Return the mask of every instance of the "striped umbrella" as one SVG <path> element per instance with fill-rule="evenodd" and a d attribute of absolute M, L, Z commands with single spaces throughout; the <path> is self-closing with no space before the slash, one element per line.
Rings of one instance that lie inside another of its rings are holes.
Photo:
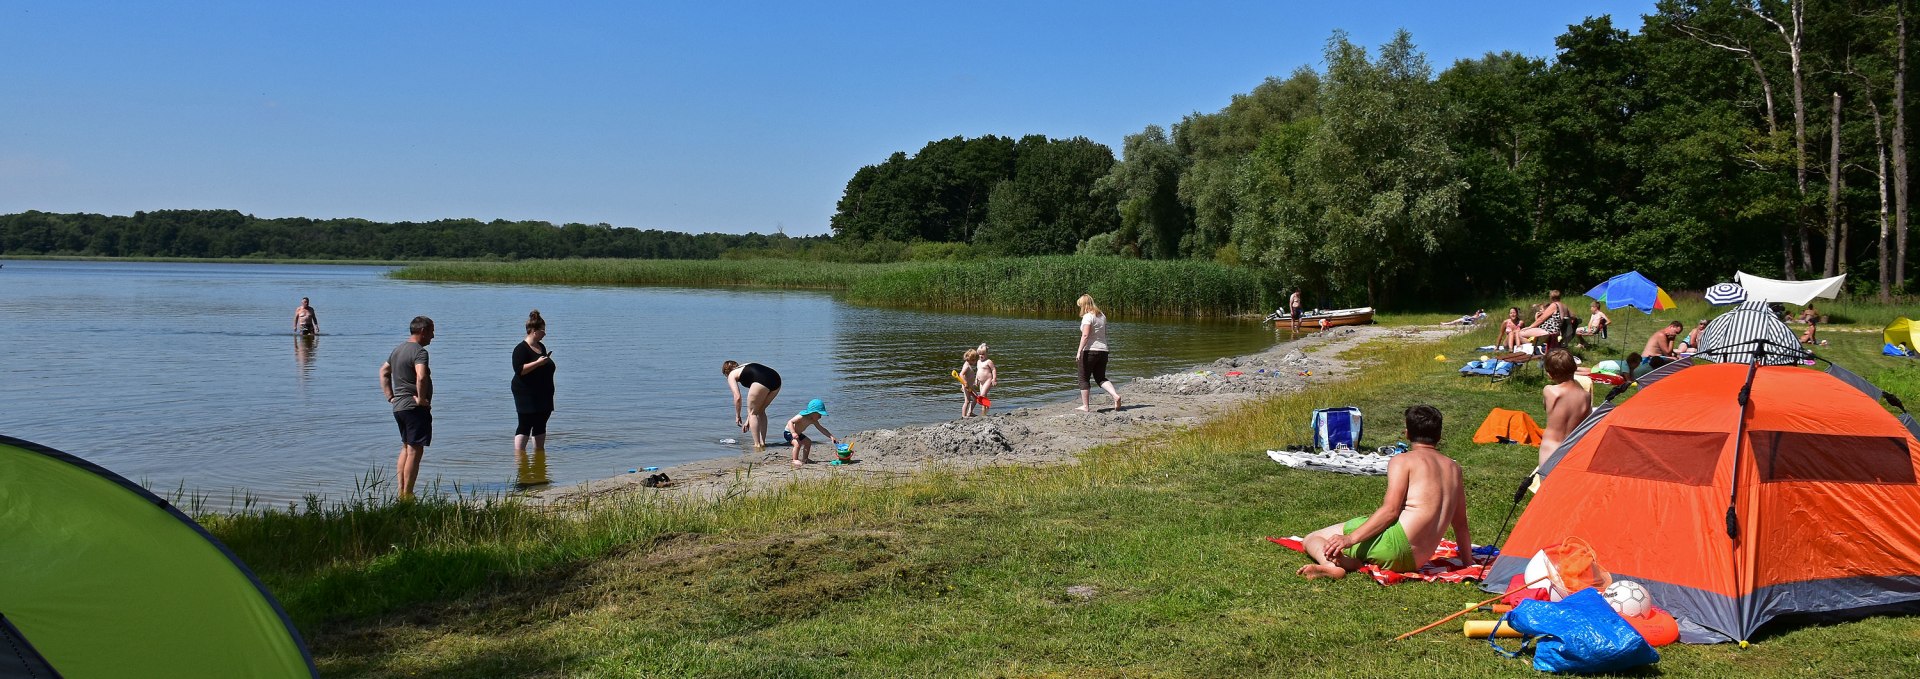
<path fill-rule="evenodd" d="M 1712 286 L 1705 292 L 1705 300 L 1711 305 L 1718 306 L 1738 304 L 1746 300 L 1747 295 L 1745 289 L 1740 285 L 1729 282 L 1722 282 Z"/>
<path fill-rule="evenodd" d="M 1712 320 L 1702 332 L 1701 344 L 1703 348 L 1700 357 L 1710 361 L 1726 363 L 1752 363 L 1756 340 L 1764 340 L 1762 365 L 1793 365 L 1802 359 L 1812 357 L 1802 347 L 1794 333 L 1769 307 L 1765 300 L 1749 300 L 1740 303 L 1732 310 Z"/>

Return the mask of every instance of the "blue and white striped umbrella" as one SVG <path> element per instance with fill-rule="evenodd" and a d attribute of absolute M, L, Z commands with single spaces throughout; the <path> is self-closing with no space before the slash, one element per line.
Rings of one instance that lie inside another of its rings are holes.
<path fill-rule="evenodd" d="M 1705 299 L 1709 304 L 1717 306 L 1737 304 L 1746 300 L 1747 294 L 1743 287 L 1734 283 L 1725 282 L 1712 285 L 1705 293 Z"/>

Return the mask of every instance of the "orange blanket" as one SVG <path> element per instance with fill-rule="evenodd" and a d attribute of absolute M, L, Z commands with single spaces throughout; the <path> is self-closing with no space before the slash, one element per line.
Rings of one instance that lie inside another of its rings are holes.
<path fill-rule="evenodd" d="M 1494 408 L 1480 426 L 1473 438 L 1474 443 L 1487 444 L 1498 443 L 1502 437 L 1520 444 L 1538 446 L 1541 442 L 1542 429 L 1526 412 Z"/>

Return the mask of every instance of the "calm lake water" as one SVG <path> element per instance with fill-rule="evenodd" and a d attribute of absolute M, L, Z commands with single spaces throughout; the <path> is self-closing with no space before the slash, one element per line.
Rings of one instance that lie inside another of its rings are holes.
<path fill-rule="evenodd" d="M 827 425 L 838 434 L 951 419 L 959 414 L 958 386 L 949 375 L 966 347 L 989 341 L 1001 375 L 995 411 L 1071 399 L 1078 321 L 937 313 L 852 306 L 829 293 L 665 288 L 427 283 L 388 279 L 384 267 L 157 263 L 5 261 L 0 273 L 0 345 L 7 353 L 0 396 L 0 432 L 77 454 L 162 492 L 180 489 L 206 495 L 215 510 L 246 493 L 277 503 L 313 494 L 346 497 L 370 470 L 390 479 L 398 444 L 396 428 L 378 387 L 378 369 L 416 314 L 435 318 L 438 334 L 431 345 L 436 435 L 421 468 L 421 483 L 489 492 L 511 489 L 520 479 L 572 483 L 654 466 L 745 454 L 743 446 L 718 443 L 723 438 L 747 439 L 733 425 L 731 401 L 718 366 L 727 359 L 768 364 L 781 372 L 785 386 L 768 413 L 775 428 L 813 397 L 828 402 Z M 1256 322 L 1115 322 L 1110 325 L 1115 382 L 1266 348 L 1276 336 Z M 512 456 L 511 352 L 533 307 L 546 316 L 556 365 L 557 401 L 544 469 L 524 469 Z M 291 314 L 302 296 L 311 297 L 324 332 L 311 342 L 293 336 Z"/>

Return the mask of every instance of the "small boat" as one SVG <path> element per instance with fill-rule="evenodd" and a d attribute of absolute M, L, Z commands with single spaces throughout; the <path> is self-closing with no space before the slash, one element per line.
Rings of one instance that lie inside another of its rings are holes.
<path fill-rule="evenodd" d="M 1303 311 L 1299 325 L 1304 329 L 1317 329 L 1343 326 L 1368 324 L 1372 322 L 1374 311 L 1372 307 L 1326 310 L 1315 309 Z M 1276 328 L 1292 328 L 1292 322 L 1285 310 L 1277 310 L 1265 319 L 1273 322 Z"/>

